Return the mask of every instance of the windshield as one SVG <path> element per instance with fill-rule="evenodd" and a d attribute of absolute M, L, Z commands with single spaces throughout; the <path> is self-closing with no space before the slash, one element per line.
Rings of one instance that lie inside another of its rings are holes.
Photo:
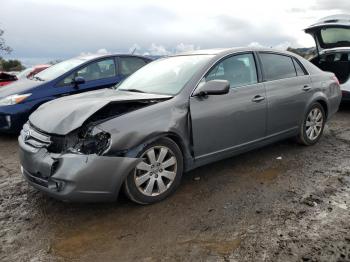
<path fill-rule="evenodd" d="M 212 55 L 190 55 L 188 56 L 183 56 L 171 57 L 154 61 L 138 70 L 118 86 L 117 85 L 118 90 L 127 90 L 139 92 L 174 95 L 178 93 L 198 70 L 214 56 Z"/>
<path fill-rule="evenodd" d="M 70 59 L 56 64 L 42 71 L 35 75 L 35 77 L 39 79 L 44 81 L 47 80 L 51 80 L 56 78 L 60 76 L 68 71 L 85 62 L 86 62 L 86 59 L 73 58 L 75 59 Z"/>
<path fill-rule="evenodd" d="M 325 28 L 321 30 L 321 32 L 322 40 L 324 44 L 329 44 L 346 43 L 346 42 L 350 43 L 350 29 L 348 28 Z"/>

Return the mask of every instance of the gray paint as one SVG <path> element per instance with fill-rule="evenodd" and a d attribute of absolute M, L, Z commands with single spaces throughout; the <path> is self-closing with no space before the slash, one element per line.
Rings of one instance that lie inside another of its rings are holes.
<path fill-rule="evenodd" d="M 192 95 L 202 77 L 220 60 L 233 54 L 247 52 L 272 51 L 271 49 L 259 49 L 237 48 L 236 49 L 214 50 L 207 51 L 215 56 L 207 65 L 200 69 L 185 86 L 180 93 L 171 98 L 110 119 L 95 126 L 96 129 L 103 130 L 111 134 L 111 144 L 105 156 L 89 156 L 69 154 L 60 155 L 61 167 L 53 176 L 84 186 L 84 190 L 73 190 L 65 195 L 64 199 L 81 200 L 85 191 L 89 200 L 93 197 L 91 192 L 100 191 L 110 193 L 112 187 L 118 191 L 128 173 L 136 166 L 140 150 L 149 143 L 162 136 L 172 136 L 179 145 L 184 155 L 185 171 L 199 166 L 265 145 L 289 137 L 297 135 L 301 122 L 309 105 L 316 101 L 322 101 L 327 105 L 328 117 L 330 117 L 338 110 L 341 94 L 331 74 L 323 72 L 309 62 L 292 53 L 277 51 L 275 52 L 297 57 L 302 63 L 310 75 L 280 80 L 263 82 L 261 76 L 258 84 L 231 89 L 227 95 L 210 96 L 199 98 Z M 59 99 L 44 105 L 30 117 L 30 122 L 39 129 L 51 134 L 66 135 L 83 125 L 86 120 L 98 110 L 111 102 L 169 98 L 165 96 L 124 92 L 118 92 L 114 90 L 105 90 Z M 28 172 L 33 163 L 40 162 L 33 166 L 50 165 L 50 158 L 56 157 L 49 153 L 49 160 L 38 160 L 37 153 L 32 154 L 20 138 L 20 145 L 22 149 L 21 163 Z M 259 94 L 266 99 L 253 103 L 252 99 Z M 303 85 L 311 85 L 311 90 L 303 91 Z M 53 115 L 58 108 L 62 109 L 57 116 Z M 203 54 L 207 52 L 200 50 L 192 53 Z M 50 194 L 50 190 L 39 188 Z"/>
<path fill-rule="evenodd" d="M 89 92 L 87 92 L 62 98 L 46 103 L 41 106 L 29 117 L 29 121 L 34 125 L 40 128 L 43 132 L 50 134 L 65 135 L 79 127 L 92 115 L 111 102 L 122 102 L 141 101 L 145 100 L 170 98 L 170 96 L 150 94 L 144 94 L 138 93 L 136 94 L 128 92 L 117 91 L 114 89 L 105 89 Z M 54 121 L 48 121 L 48 119 L 52 119 L 53 117 Z M 54 114 L 51 109 L 55 108 Z"/>

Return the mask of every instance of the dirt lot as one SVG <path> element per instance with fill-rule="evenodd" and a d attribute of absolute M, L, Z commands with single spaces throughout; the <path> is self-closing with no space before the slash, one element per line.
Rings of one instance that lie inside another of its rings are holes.
<path fill-rule="evenodd" d="M 100 204 L 72 204 L 55 201 L 29 187 L 20 174 L 17 156 L 16 137 L 0 136 L 0 261 L 70 261 L 74 260 L 91 261 L 158 261 L 162 260 L 179 261 L 350 261 L 350 106 L 343 108 L 327 125 L 323 139 L 316 146 L 310 147 L 299 146 L 292 141 L 285 141 L 256 151 L 203 167 L 186 175 L 181 186 L 174 196 L 158 204 L 145 207 L 134 205 L 122 197 L 118 203 Z"/>

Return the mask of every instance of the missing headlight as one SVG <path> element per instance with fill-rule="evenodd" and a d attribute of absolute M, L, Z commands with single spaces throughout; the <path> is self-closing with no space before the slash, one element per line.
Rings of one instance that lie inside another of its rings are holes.
<path fill-rule="evenodd" d="M 102 131 L 98 130 L 98 132 L 92 132 L 97 130 L 87 130 L 89 131 L 79 134 L 79 141 L 74 147 L 72 151 L 75 152 L 83 154 L 92 154 L 103 155 L 103 154 L 108 148 L 110 144 L 110 141 L 111 137 L 109 133 Z"/>

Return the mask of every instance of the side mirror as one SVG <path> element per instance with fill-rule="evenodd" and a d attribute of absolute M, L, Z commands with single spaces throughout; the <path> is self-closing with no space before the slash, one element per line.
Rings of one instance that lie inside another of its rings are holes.
<path fill-rule="evenodd" d="M 229 93 L 230 85 L 229 81 L 225 80 L 213 80 L 209 81 L 204 84 L 196 89 L 193 95 L 196 96 L 218 95 L 221 95 Z"/>
<path fill-rule="evenodd" d="M 73 83 L 75 87 L 79 87 L 78 86 L 85 83 L 85 79 L 83 77 L 79 76 L 78 76 L 74 78 L 72 82 L 72 85 Z"/>

